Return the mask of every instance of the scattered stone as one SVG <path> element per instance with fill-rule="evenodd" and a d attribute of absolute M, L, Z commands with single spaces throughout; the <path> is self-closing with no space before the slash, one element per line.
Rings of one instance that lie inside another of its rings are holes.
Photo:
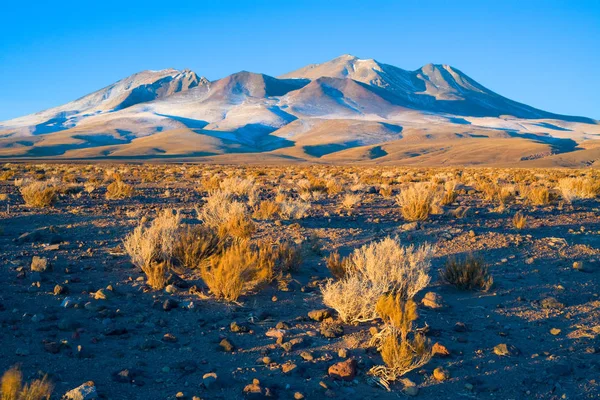
<path fill-rule="evenodd" d="M 253 379 L 252 384 L 246 385 L 243 390 L 244 396 L 250 399 L 261 399 L 267 397 L 273 397 L 274 395 L 270 389 L 263 387 L 258 379 Z"/>
<path fill-rule="evenodd" d="M 98 396 L 95 385 L 93 381 L 89 381 L 76 388 L 69 391 L 63 395 L 62 400 L 88 400 L 97 399 Z"/>
<path fill-rule="evenodd" d="M 169 294 L 173 294 L 177 293 L 178 290 L 177 287 L 171 284 L 170 284 L 165 287 L 165 292 Z"/>
<path fill-rule="evenodd" d="M 170 311 L 170 310 L 178 308 L 179 304 L 178 301 L 177 301 L 173 299 L 166 299 L 163 304 L 163 310 L 166 311 Z"/>
<path fill-rule="evenodd" d="M 170 343 L 176 343 L 178 340 L 176 336 L 170 333 L 166 333 L 163 337 L 162 340 L 163 342 Z"/>
<path fill-rule="evenodd" d="M 578 271 L 583 272 L 588 272 L 588 271 L 584 266 L 583 262 L 579 261 L 575 261 L 574 263 L 573 261 L 573 268 Z"/>
<path fill-rule="evenodd" d="M 68 292 L 68 288 L 65 286 L 64 286 L 57 284 L 54 288 L 53 292 L 55 296 L 56 295 L 60 295 L 67 294 Z"/>
<path fill-rule="evenodd" d="M 61 303 L 61 307 L 66 308 L 72 308 L 74 307 L 76 303 L 74 299 L 70 297 L 66 297 Z"/>
<path fill-rule="evenodd" d="M 405 395 L 413 397 L 418 395 L 419 390 L 417 386 L 414 382 L 407 378 L 404 378 L 399 381 L 403 384 L 403 392 Z"/>
<path fill-rule="evenodd" d="M 286 323 L 282 321 L 281 321 L 277 323 L 275 327 L 277 329 L 285 330 L 289 330 L 290 328 L 290 326 Z"/>
<path fill-rule="evenodd" d="M 334 364 L 329 367 L 328 372 L 329 376 L 335 379 L 338 379 L 346 381 L 352 381 L 356 375 L 356 361 L 353 359 L 347 359 L 347 360 L 340 362 Z"/>
<path fill-rule="evenodd" d="M 556 328 L 552 328 L 550 331 L 551 334 L 555 336 L 560 334 L 561 333 L 561 329 Z"/>
<path fill-rule="evenodd" d="M 540 306 L 544 309 L 562 309 L 566 306 L 565 305 L 557 300 L 553 297 L 549 297 L 542 299 L 540 302 Z"/>
<path fill-rule="evenodd" d="M 418 222 L 412 222 L 403 224 L 400 226 L 400 230 L 406 232 L 417 230 L 419 225 L 418 226 Z"/>
<path fill-rule="evenodd" d="M 211 372 L 203 375 L 203 380 L 202 384 L 206 389 L 210 389 L 216 387 L 218 382 L 217 381 L 218 376 L 215 372 Z"/>
<path fill-rule="evenodd" d="M 306 361 L 313 361 L 314 357 L 311 352 L 307 351 L 303 351 L 300 353 L 300 357 L 304 359 Z"/>
<path fill-rule="evenodd" d="M 109 295 L 108 294 L 104 289 L 99 289 L 101 290 L 96 291 L 94 295 L 94 299 L 97 300 L 107 300 Z"/>
<path fill-rule="evenodd" d="M 48 260 L 49 259 L 36 256 L 35 255 L 32 259 L 31 266 L 31 271 L 36 272 L 45 272 L 48 268 Z"/>
<path fill-rule="evenodd" d="M 442 296 L 434 292 L 427 292 L 421 302 L 424 307 L 432 309 L 441 309 L 445 307 L 445 305 L 443 301 Z"/>
<path fill-rule="evenodd" d="M 343 348 L 338 350 L 338 356 L 341 358 L 347 358 L 348 356 L 348 350 Z"/>
<path fill-rule="evenodd" d="M 520 354 L 519 350 L 515 347 L 511 345 L 503 344 L 497 344 L 493 349 L 493 351 L 496 355 L 501 356 L 514 356 Z"/>
<path fill-rule="evenodd" d="M 235 347 L 232 342 L 225 338 L 221 340 L 221 341 L 219 344 L 222 350 L 226 352 L 233 352 L 235 349 Z"/>
<path fill-rule="evenodd" d="M 281 329 L 271 328 L 264 334 L 268 337 L 279 339 L 283 339 L 285 337 L 286 333 L 286 331 Z"/>
<path fill-rule="evenodd" d="M 323 323 L 320 328 L 320 332 L 324 337 L 329 338 L 336 338 L 342 336 L 344 332 L 343 326 L 337 323 Z"/>
<path fill-rule="evenodd" d="M 444 381 L 450 378 L 450 374 L 448 370 L 440 366 L 436 368 L 435 368 L 433 372 L 433 376 L 435 380 L 440 381 Z"/>
<path fill-rule="evenodd" d="M 295 392 L 294 395 L 294 399 L 297 400 L 302 400 L 306 397 L 300 392 Z"/>
<path fill-rule="evenodd" d="M 249 332 L 249 328 L 247 326 L 243 325 L 239 325 L 237 322 L 233 321 L 230 325 L 230 331 L 234 333 L 245 333 Z"/>
<path fill-rule="evenodd" d="M 465 323 L 461 322 L 457 322 L 454 327 L 453 330 L 456 332 L 462 333 L 467 332 L 468 329 Z"/>
<path fill-rule="evenodd" d="M 297 368 L 297 365 L 294 363 L 290 361 L 287 362 L 281 365 L 282 369 L 283 374 L 287 374 L 291 372 Z"/>
<path fill-rule="evenodd" d="M 331 317 L 331 312 L 327 309 L 318 309 L 320 310 L 316 310 L 310 311 L 307 316 L 313 320 L 320 322 L 326 319 Z"/>
<path fill-rule="evenodd" d="M 446 357 L 450 355 L 450 351 L 447 348 L 447 347 L 437 342 L 432 346 L 432 355 L 435 357 Z"/>

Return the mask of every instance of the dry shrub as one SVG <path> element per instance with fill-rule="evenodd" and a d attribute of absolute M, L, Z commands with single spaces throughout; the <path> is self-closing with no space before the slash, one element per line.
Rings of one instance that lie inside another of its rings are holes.
<path fill-rule="evenodd" d="M 480 289 L 486 291 L 492 287 L 493 283 L 493 278 L 490 274 L 486 265 L 483 259 L 469 254 L 466 258 L 460 259 L 452 257 L 448 259 L 443 270 L 441 270 L 440 275 L 441 280 L 445 283 L 453 285 L 462 290 L 469 290 Z"/>
<path fill-rule="evenodd" d="M 243 203 L 233 200 L 228 192 L 221 191 L 214 191 L 206 199 L 206 204 L 201 208 L 195 208 L 199 219 L 207 226 L 216 229 L 221 237 L 230 236 L 243 239 L 248 238 L 255 229 L 255 225 L 249 218 L 246 207 Z"/>
<path fill-rule="evenodd" d="M 415 334 L 413 338 L 402 340 L 396 335 L 390 334 L 383 339 L 383 342 L 379 349 L 381 355 L 385 366 L 376 366 L 370 369 L 369 374 L 380 378 L 386 381 L 393 381 L 413 370 L 422 367 L 430 361 L 432 357 L 431 347 L 429 341 L 421 334 Z"/>
<path fill-rule="evenodd" d="M 34 181 L 20 188 L 20 192 L 27 206 L 39 208 L 47 207 L 53 205 L 57 199 L 57 188 L 51 184 L 45 181 Z"/>
<path fill-rule="evenodd" d="M 240 196 L 247 196 L 254 190 L 255 184 L 254 180 L 250 179 L 244 179 L 237 177 L 230 177 L 223 179 L 220 183 L 220 188 L 225 192 L 231 193 Z"/>
<path fill-rule="evenodd" d="M 520 212 L 518 212 L 514 215 L 513 220 L 513 225 L 516 229 L 520 230 L 524 228 L 526 226 L 526 222 L 527 218 Z"/>
<path fill-rule="evenodd" d="M 277 202 L 269 200 L 264 200 L 259 203 L 258 207 L 254 209 L 253 217 L 259 220 L 267 220 L 275 218 L 279 214 L 280 210 L 279 204 Z"/>
<path fill-rule="evenodd" d="M 286 200 L 279 203 L 281 217 L 284 219 L 289 220 L 301 219 L 307 216 L 309 211 L 311 207 L 311 204 L 300 200 Z"/>
<path fill-rule="evenodd" d="M 349 210 L 353 208 L 362 201 L 362 195 L 355 193 L 348 193 L 346 194 L 345 194 L 342 200 L 342 207 Z"/>
<path fill-rule="evenodd" d="M 396 202 L 400 206 L 403 217 L 408 221 L 423 221 L 427 219 L 439 202 L 439 198 L 436 194 L 436 188 L 429 183 L 419 182 L 404 188 L 396 198 Z"/>
<path fill-rule="evenodd" d="M 388 326 L 392 327 L 394 332 L 399 332 L 401 340 L 406 340 L 409 334 L 412 330 L 413 322 L 418 318 L 417 307 L 416 303 L 412 299 L 404 300 L 400 294 L 387 294 L 380 297 L 376 306 L 376 311 L 380 317 Z"/>
<path fill-rule="evenodd" d="M 533 187 L 526 187 L 522 189 L 522 196 L 526 198 L 531 204 L 536 205 L 546 205 L 550 203 L 551 199 L 550 192 L 548 188 L 541 186 L 535 186 Z"/>
<path fill-rule="evenodd" d="M 515 187 L 508 185 L 500 185 L 495 183 L 485 182 L 480 182 L 478 185 L 478 190 L 482 192 L 485 200 L 493 202 L 497 202 L 500 206 L 504 206 L 514 197 L 515 193 Z"/>
<path fill-rule="evenodd" d="M 124 242 L 124 246 L 126 251 L 129 255 L 133 264 L 141 269 L 146 274 L 148 283 L 153 289 L 161 289 L 165 286 L 166 280 L 166 275 L 172 264 L 175 246 L 177 242 L 181 218 L 179 212 L 174 213 L 169 208 L 158 215 L 148 227 L 142 220 L 139 224 L 126 238 Z"/>
<path fill-rule="evenodd" d="M 206 226 L 198 225 L 193 226 L 185 225 L 180 230 L 174 246 L 173 253 L 175 259 L 180 266 L 189 269 L 199 269 L 203 263 L 210 257 L 220 251 L 222 247 L 222 241 L 218 234 L 213 229 Z"/>
<path fill-rule="evenodd" d="M 297 246 L 287 242 L 284 242 L 276 247 L 275 254 L 275 260 L 277 265 L 281 272 L 297 271 L 301 264 L 303 259 L 301 249 Z"/>
<path fill-rule="evenodd" d="M 600 193 L 600 181 L 590 178 L 563 178 L 558 181 L 558 186 L 563 198 L 566 202 L 571 203 L 576 200 L 585 199 L 595 199 Z"/>
<path fill-rule="evenodd" d="M 444 190 L 440 200 L 440 204 L 443 205 L 447 205 L 451 204 L 455 202 L 458 196 L 458 194 L 456 190 L 457 184 L 455 181 L 449 181 L 444 184 Z"/>
<path fill-rule="evenodd" d="M 348 268 L 348 263 L 349 261 L 347 257 L 342 258 L 337 251 L 330 254 L 326 261 L 326 265 L 329 270 L 332 274 L 334 278 L 338 279 L 342 279 L 346 277 Z"/>
<path fill-rule="evenodd" d="M 200 181 L 200 187 L 198 191 L 212 192 L 220 189 L 221 180 L 218 176 L 214 175 L 213 176 L 207 177 L 206 177 Z"/>
<path fill-rule="evenodd" d="M 236 301 L 242 295 L 254 289 L 262 283 L 270 281 L 273 275 L 273 262 L 269 255 L 264 253 L 261 255 L 260 250 L 255 249 L 246 241 L 240 241 L 235 243 L 221 253 L 211 258 L 210 263 L 201 270 L 201 274 L 202 278 L 215 297 L 229 301 Z"/>
<path fill-rule="evenodd" d="M 388 199 L 392 197 L 393 193 L 393 189 L 389 186 L 381 186 L 379 190 L 380 195 L 385 198 Z"/>
<path fill-rule="evenodd" d="M 399 294 L 406 299 L 410 299 L 419 291 L 428 285 L 430 280 L 429 271 L 433 250 L 431 246 L 425 245 L 417 248 L 413 246 L 403 247 L 398 240 L 388 237 L 379 242 L 372 243 L 355 250 L 348 258 L 347 264 L 344 266 L 346 273 L 344 278 L 335 282 L 330 280 L 321 288 L 324 303 L 337 311 L 340 317 L 344 322 L 353 323 L 368 321 L 378 317 L 375 307 L 377 301 L 383 294 L 391 292 Z"/>
<path fill-rule="evenodd" d="M 134 190 L 133 186 L 126 183 L 120 179 L 118 179 L 113 182 L 107 186 L 106 194 L 106 198 L 110 200 L 116 200 L 128 198 L 132 197 L 134 194 Z"/>
<path fill-rule="evenodd" d="M 0 395 L 2 400 L 49 400 L 53 390 L 53 386 L 45 375 L 42 379 L 36 379 L 27 384 L 23 385 L 22 378 L 22 374 L 19 368 L 15 366 L 5 372 L 2 377 L 0 384 Z"/>
<path fill-rule="evenodd" d="M 332 179 L 333 180 L 328 181 L 326 185 L 328 195 L 332 196 L 337 194 L 343 191 L 343 185 L 336 181 Z"/>

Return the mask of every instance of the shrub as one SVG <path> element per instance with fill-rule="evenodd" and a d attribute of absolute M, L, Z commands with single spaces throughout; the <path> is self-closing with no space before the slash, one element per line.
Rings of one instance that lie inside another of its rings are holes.
<path fill-rule="evenodd" d="M 532 187 L 526 187 L 522 190 L 522 194 L 531 204 L 536 205 L 546 205 L 550 203 L 551 199 L 550 192 L 548 188 L 540 186 L 536 186 Z"/>
<path fill-rule="evenodd" d="M 440 204 L 443 205 L 447 205 L 451 204 L 455 202 L 458 196 L 458 194 L 456 191 L 456 186 L 457 186 L 456 182 L 452 181 L 449 181 L 444 184 L 444 191 L 442 196 L 440 200 Z"/>
<path fill-rule="evenodd" d="M 563 178 L 558 181 L 558 186 L 563 198 L 566 202 L 571 203 L 576 200 L 585 199 L 592 199 L 597 197 L 600 193 L 600 182 L 591 178 Z"/>
<path fill-rule="evenodd" d="M 427 219 L 432 212 L 437 203 L 440 199 L 436 196 L 435 189 L 431 184 L 420 182 L 404 188 L 396 198 L 396 202 L 400 206 L 403 217 L 408 221 L 423 221 Z"/>
<path fill-rule="evenodd" d="M 207 226 L 216 229 L 221 237 L 231 236 L 239 238 L 248 238 L 255 228 L 254 223 L 248 218 L 246 206 L 242 203 L 231 199 L 231 194 L 221 191 L 215 191 L 208 195 L 206 204 L 201 208 L 195 208 L 199 219 Z"/>
<path fill-rule="evenodd" d="M 231 177 L 223 179 L 220 183 L 220 188 L 225 192 L 231 193 L 240 196 L 246 196 L 250 194 L 253 190 L 255 186 L 254 180 L 250 179 L 244 179 L 237 177 Z"/>
<path fill-rule="evenodd" d="M 329 270 L 332 274 L 334 278 L 338 279 L 342 279 L 346 277 L 348 268 L 348 262 L 349 262 L 348 258 L 341 258 L 338 252 L 332 252 L 326 260 L 326 265 Z"/>
<path fill-rule="evenodd" d="M 257 208 L 254 211 L 253 217 L 257 219 L 262 220 L 273 219 L 279 212 L 279 204 L 273 201 L 269 200 L 264 200 L 259 203 Z"/>
<path fill-rule="evenodd" d="M 412 299 L 406 300 L 399 295 L 390 293 L 381 296 L 377 302 L 376 311 L 380 317 L 388 326 L 392 327 L 394 332 L 399 332 L 401 340 L 406 340 L 409 334 L 412 330 L 412 324 L 418 317 L 416 304 Z"/>
<path fill-rule="evenodd" d="M 360 194 L 348 193 L 346 194 L 345 194 L 342 200 L 342 207 L 349 210 L 353 208 L 362 201 L 362 197 Z"/>
<path fill-rule="evenodd" d="M 0 394 L 2 400 L 49 400 L 53 390 L 53 386 L 48 380 L 46 375 L 41 379 L 36 379 L 27 384 L 23 385 L 22 378 L 22 374 L 18 367 L 13 367 L 4 373 L 0 382 Z"/>
<path fill-rule="evenodd" d="M 295 219 L 301 219 L 307 216 L 308 211 L 311 207 L 311 204 L 303 201 L 297 200 L 286 200 L 279 203 L 280 209 L 281 217 L 286 220 Z"/>
<path fill-rule="evenodd" d="M 518 212 L 514 215 L 513 220 L 513 226 L 517 229 L 519 230 L 523 229 L 526 225 L 526 221 L 527 219 L 522 213 Z"/>
<path fill-rule="evenodd" d="M 34 181 L 20 188 L 20 192 L 27 206 L 39 208 L 47 207 L 53 205 L 57 199 L 57 188 L 45 181 Z"/>
<path fill-rule="evenodd" d="M 465 259 L 449 258 L 444 268 L 440 274 L 441 280 L 446 283 L 454 286 L 462 290 L 480 289 L 486 291 L 492 287 L 493 283 L 493 278 L 489 273 L 488 268 L 485 264 L 482 258 L 476 257 L 469 255 Z"/>
<path fill-rule="evenodd" d="M 382 185 L 379 190 L 380 195 L 385 198 L 387 199 L 392 197 L 393 191 L 391 187 L 386 185 L 387 186 L 384 186 Z"/>
<path fill-rule="evenodd" d="M 397 239 L 388 238 L 378 242 L 372 243 L 355 250 L 348 258 L 347 263 L 343 266 L 346 272 L 345 277 L 337 281 L 329 281 L 321 288 L 325 304 L 337 311 L 344 322 L 353 323 L 368 321 L 378 317 L 375 307 L 378 299 L 385 293 L 393 292 L 405 299 L 410 299 L 419 291 L 428 285 L 430 278 L 428 274 L 433 250 L 428 244 L 417 248 L 413 246 L 402 247 Z"/>
<path fill-rule="evenodd" d="M 413 339 L 399 340 L 398 336 L 392 334 L 385 337 L 379 350 L 385 366 L 379 365 L 370 369 L 369 374 L 383 379 L 386 381 L 393 381 L 413 370 L 421 367 L 428 363 L 432 357 L 431 347 L 429 341 L 421 334 L 416 334 Z"/>
<path fill-rule="evenodd" d="M 141 269 L 146 274 L 148 283 L 153 289 L 160 289 L 164 287 L 166 282 L 166 275 L 172 263 L 175 247 L 178 236 L 181 217 L 178 211 L 174 214 L 172 210 L 166 209 L 156 217 L 148 227 L 142 220 L 139 224 L 126 238 L 124 242 L 124 246 L 126 251 L 129 255 L 133 264 Z"/>
<path fill-rule="evenodd" d="M 246 240 L 241 242 L 236 242 L 220 254 L 212 257 L 209 265 L 204 267 L 201 272 L 202 278 L 215 297 L 230 301 L 235 301 L 242 295 L 253 289 L 262 283 L 272 279 L 272 263 L 268 256 L 260 255 L 260 252 L 252 248 Z"/>
<path fill-rule="evenodd" d="M 206 226 L 196 225 L 194 226 L 186 225 L 180 229 L 177 239 L 174 245 L 173 254 L 176 261 L 183 267 L 189 269 L 197 269 L 201 268 L 201 264 L 207 260 L 211 256 L 221 251 L 222 241 L 217 233 L 213 229 Z"/>
<path fill-rule="evenodd" d="M 110 200 L 115 200 L 129 198 L 133 196 L 134 190 L 133 186 L 128 184 L 124 182 L 120 179 L 118 179 L 113 182 L 107 186 L 106 198 Z"/>

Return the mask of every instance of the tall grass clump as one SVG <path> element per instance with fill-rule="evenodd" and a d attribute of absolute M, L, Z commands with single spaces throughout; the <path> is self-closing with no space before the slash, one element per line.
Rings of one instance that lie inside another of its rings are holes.
<path fill-rule="evenodd" d="M 49 207 L 55 203 L 57 199 L 57 187 L 46 181 L 34 181 L 20 187 L 20 192 L 26 205 L 30 207 L 41 208 Z"/>
<path fill-rule="evenodd" d="M 493 286 L 493 278 L 489 272 L 488 268 L 484 261 L 481 257 L 477 257 L 469 255 L 464 258 L 458 258 L 450 257 L 446 262 L 445 266 L 440 273 L 440 277 L 443 282 L 454 286 L 462 290 L 473 290 L 477 289 L 487 291 Z"/>
<path fill-rule="evenodd" d="M 155 289 L 161 289 L 165 286 L 167 273 L 172 266 L 173 258 L 179 232 L 181 217 L 178 211 L 174 213 L 172 210 L 168 209 L 163 211 L 148 225 L 142 220 L 132 233 L 127 236 L 124 241 L 124 246 L 126 251 L 131 258 L 132 263 L 141 269 L 146 274 L 148 285 Z"/>
<path fill-rule="evenodd" d="M 6 371 L 3 375 L 0 381 L 0 400 L 49 400 L 53 390 L 53 386 L 45 375 L 42 379 L 36 379 L 28 383 L 23 384 L 23 377 L 19 368 L 15 366 Z"/>
<path fill-rule="evenodd" d="M 439 203 L 439 198 L 436 192 L 436 187 L 429 183 L 419 182 L 403 188 L 398 196 L 396 196 L 396 202 L 400 207 L 402 216 L 408 221 L 423 221 L 427 219 Z"/>

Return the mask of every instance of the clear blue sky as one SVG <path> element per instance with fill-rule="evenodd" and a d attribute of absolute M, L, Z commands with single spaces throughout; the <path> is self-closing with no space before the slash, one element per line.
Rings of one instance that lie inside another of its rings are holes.
<path fill-rule="evenodd" d="M 188 68 L 213 80 L 241 70 L 277 75 L 311 63 L 322 62 L 346 53 L 414 70 L 429 62 L 453 65 L 489 88 L 505 96 L 548 111 L 600 118 L 600 1 L 575 0 L 427 1 L 326 0 L 316 1 L 150 1 L 23 1 L 7 0 L 0 8 L 0 121 L 65 103 L 143 69 Z"/>

